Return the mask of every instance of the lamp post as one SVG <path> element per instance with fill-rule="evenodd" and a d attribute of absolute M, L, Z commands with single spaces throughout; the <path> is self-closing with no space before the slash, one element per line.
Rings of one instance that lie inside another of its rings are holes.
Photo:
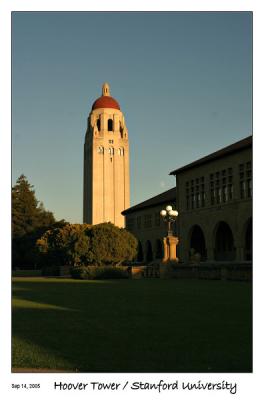
<path fill-rule="evenodd" d="M 175 222 L 178 215 L 178 211 L 172 209 L 172 206 L 168 205 L 164 211 L 164 209 L 160 211 L 160 215 L 162 218 L 164 222 L 166 222 L 168 227 L 167 236 L 163 238 L 164 252 L 164 256 L 162 261 L 163 263 L 174 262 L 178 262 L 179 260 L 177 256 L 177 253 L 176 248 L 179 241 L 178 237 L 177 237 L 173 235 L 172 226 L 174 222 Z"/>
<path fill-rule="evenodd" d="M 165 210 L 161 210 L 160 213 L 161 217 L 162 217 L 164 222 L 167 222 L 168 226 L 168 229 L 167 236 L 173 236 L 172 228 L 171 227 L 172 225 L 175 221 L 178 215 L 178 211 L 172 209 L 172 206 L 168 205 Z"/>

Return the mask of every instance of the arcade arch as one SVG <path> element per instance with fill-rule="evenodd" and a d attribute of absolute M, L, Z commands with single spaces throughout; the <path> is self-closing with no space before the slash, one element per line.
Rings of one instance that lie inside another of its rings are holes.
<path fill-rule="evenodd" d="M 215 243 L 215 260 L 218 261 L 231 261 L 235 260 L 236 252 L 234 244 L 234 239 L 232 231 L 230 227 L 226 222 L 222 221 L 217 224 L 217 225 L 215 229 L 215 235 L 214 239 Z"/>
<path fill-rule="evenodd" d="M 195 251 L 195 253 L 199 253 L 201 256 L 201 261 L 205 261 L 207 257 L 205 239 L 203 231 L 199 225 L 195 225 L 191 228 L 190 233 L 190 239 L 189 241 L 190 245 L 190 249 L 194 249 Z"/>
<path fill-rule="evenodd" d="M 244 237 L 244 259 L 247 261 L 251 261 L 252 259 L 252 217 L 250 217 L 246 223 L 246 227 Z"/>
<path fill-rule="evenodd" d="M 153 254 L 151 242 L 148 239 L 146 242 L 146 247 L 145 245 L 146 250 L 145 255 L 146 253 L 146 262 L 150 262 L 153 261 Z"/>
<path fill-rule="evenodd" d="M 163 257 L 163 245 L 161 240 L 159 239 L 156 240 L 155 251 L 155 258 L 158 259 L 162 259 Z"/>
<path fill-rule="evenodd" d="M 138 262 L 142 262 L 144 259 L 144 257 L 142 245 L 140 241 L 138 241 L 138 247 L 137 260 Z"/>

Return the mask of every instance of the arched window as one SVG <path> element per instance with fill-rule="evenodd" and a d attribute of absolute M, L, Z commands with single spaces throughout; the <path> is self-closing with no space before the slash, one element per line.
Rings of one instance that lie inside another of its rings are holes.
<path fill-rule="evenodd" d="M 97 123 L 96 121 L 98 131 L 102 130 L 101 129 L 100 119 L 97 119 Z"/>
<path fill-rule="evenodd" d="M 108 131 L 113 131 L 113 120 L 112 119 L 108 119 Z"/>
<path fill-rule="evenodd" d="M 115 148 L 111 147 L 108 149 L 108 151 L 110 155 L 114 155 L 114 149 Z"/>
<path fill-rule="evenodd" d="M 123 136 L 123 129 L 121 125 L 121 124 L 120 122 L 120 127 L 119 128 L 121 135 L 122 138 Z"/>

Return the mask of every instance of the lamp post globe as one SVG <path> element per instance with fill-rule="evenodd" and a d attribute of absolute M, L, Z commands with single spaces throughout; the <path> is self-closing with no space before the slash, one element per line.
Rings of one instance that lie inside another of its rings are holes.
<path fill-rule="evenodd" d="M 160 212 L 160 216 L 162 217 L 164 222 L 167 222 L 168 226 L 168 231 L 167 235 L 169 236 L 173 236 L 173 233 L 171 229 L 171 225 L 175 222 L 176 218 L 178 215 L 178 211 L 172 209 L 172 206 L 168 205 L 167 205 L 165 210 L 161 210 Z"/>

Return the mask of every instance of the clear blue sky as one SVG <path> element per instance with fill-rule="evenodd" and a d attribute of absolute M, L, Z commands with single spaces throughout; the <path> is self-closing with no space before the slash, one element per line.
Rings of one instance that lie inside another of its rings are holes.
<path fill-rule="evenodd" d="M 170 188 L 175 184 L 175 179 L 168 175 L 170 171 L 252 134 L 252 14 L 247 12 L 189 13 L 166 12 L 158 13 L 98 13 L 86 12 L 66 13 L 24 12 L 12 14 L 12 129 L 13 151 L 13 183 L 22 172 L 35 187 L 37 197 L 59 219 L 63 218 L 71 222 L 82 222 L 83 160 L 83 148 L 87 119 L 93 101 L 100 96 L 102 83 L 106 81 L 110 84 L 111 95 L 117 99 L 125 116 L 130 138 L 131 206 Z"/>

